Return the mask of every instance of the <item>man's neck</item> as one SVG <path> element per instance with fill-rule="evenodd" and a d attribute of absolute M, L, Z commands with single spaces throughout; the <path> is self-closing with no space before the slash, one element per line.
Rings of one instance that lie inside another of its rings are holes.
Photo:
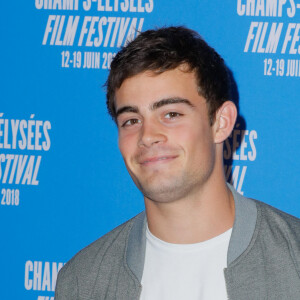
<path fill-rule="evenodd" d="M 197 194 L 189 195 L 186 198 L 167 203 L 156 202 L 145 198 L 146 211 L 149 229 L 153 235 L 169 243 L 184 244 L 198 243 L 212 238 L 219 235 L 232 227 L 234 220 L 234 201 L 233 196 L 226 184 L 225 179 L 221 184 L 211 181 L 201 188 Z"/>

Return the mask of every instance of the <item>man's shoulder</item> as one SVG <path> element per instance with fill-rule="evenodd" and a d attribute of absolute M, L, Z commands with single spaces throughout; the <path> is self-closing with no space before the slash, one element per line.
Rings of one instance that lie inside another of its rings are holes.
<path fill-rule="evenodd" d="M 140 214 L 120 225 L 81 250 L 72 258 L 68 261 L 60 271 L 58 275 L 57 286 L 61 293 L 67 286 L 69 290 L 68 293 L 70 293 L 70 287 L 74 285 L 74 294 L 75 292 L 75 286 L 77 289 L 78 282 L 78 278 L 85 278 L 85 282 L 88 286 L 89 283 L 94 281 L 100 268 L 105 270 L 110 268 L 112 264 L 117 265 L 124 265 L 124 254 L 126 250 L 128 237 L 129 234 L 135 219 L 142 215 Z"/>
<path fill-rule="evenodd" d="M 266 203 L 257 200 L 253 200 L 255 201 L 264 222 L 268 223 L 272 223 L 273 226 L 284 227 L 289 227 L 290 229 L 294 229 L 298 231 L 300 231 L 300 219 L 297 217 L 287 213 Z"/>
<path fill-rule="evenodd" d="M 259 230 L 259 235 L 272 244 L 273 242 L 277 245 L 287 245 L 290 250 L 300 255 L 300 219 L 274 207 L 262 202 L 255 200 L 258 210 L 260 217 L 258 218 L 258 222 L 257 226 Z"/>
<path fill-rule="evenodd" d="M 78 265 L 80 266 L 83 262 L 86 266 L 87 263 L 94 261 L 97 256 L 101 256 L 109 251 L 110 254 L 113 247 L 117 251 L 125 250 L 127 238 L 131 228 L 134 221 L 139 215 L 137 215 L 118 226 L 101 237 L 84 248 L 77 253 L 66 265 Z"/>

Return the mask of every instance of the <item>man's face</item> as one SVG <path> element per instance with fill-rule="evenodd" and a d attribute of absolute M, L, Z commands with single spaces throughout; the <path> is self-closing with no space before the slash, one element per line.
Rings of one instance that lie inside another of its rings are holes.
<path fill-rule="evenodd" d="M 147 71 L 125 80 L 116 92 L 116 99 L 117 121 L 119 133 L 119 147 L 127 168 L 132 178 L 145 197 L 154 201 L 168 202 L 183 198 L 201 189 L 212 173 L 215 163 L 215 146 L 213 138 L 213 130 L 209 123 L 208 108 L 205 99 L 198 94 L 195 76 L 193 72 L 184 72 L 179 68 L 157 75 Z"/>

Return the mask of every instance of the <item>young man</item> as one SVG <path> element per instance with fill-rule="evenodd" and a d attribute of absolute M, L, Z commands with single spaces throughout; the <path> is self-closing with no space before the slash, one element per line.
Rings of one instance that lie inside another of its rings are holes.
<path fill-rule="evenodd" d="M 118 126 L 119 136 L 119 147 L 130 175 L 144 196 L 145 211 L 112 231 L 83 250 L 64 266 L 58 277 L 55 299 L 59 300 L 72 299 L 161 299 L 203 299 L 207 300 L 230 299 L 300 299 L 300 223 L 298 219 L 283 213 L 260 202 L 244 198 L 226 184 L 223 167 L 223 143 L 232 131 L 237 115 L 236 107 L 230 100 L 230 86 L 226 67 L 221 57 L 196 33 L 183 27 L 168 27 L 144 32 L 119 52 L 112 63 L 107 85 L 107 103 L 109 111 Z"/>

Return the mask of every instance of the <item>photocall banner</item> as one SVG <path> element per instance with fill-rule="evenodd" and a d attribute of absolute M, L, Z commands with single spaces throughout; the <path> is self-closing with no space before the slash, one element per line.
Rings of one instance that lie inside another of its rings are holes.
<path fill-rule="evenodd" d="M 53 300 L 57 274 L 61 267 L 79 250 L 115 227 L 143 210 L 143 197 L 131 181 L 118 150 L 117 139 L 117 128 L 107 113 L 104 86 L 112 59 L 121 47 L 137 36 L 138 32 L 159 26 L 184 25 L 199 32 L 207 42 L 221 54 L 231 72 L 234 89 L 233 99 L 239 106 L 239 117 L 231 136 L 224 144 L 225 177 L 242 194 L 268 203 L 300 218 L 299 187 L 300 110 L 299 106 L 300 84 L 300 0 L 246 0 L 224 1 L 192 0 L 188 1 L 170 0 L 40 0 L 19 1 L 2 1 L 0 5 L 1 54 L 0 147 L 0 208 L 1 244 L 0 299 Z"/>

